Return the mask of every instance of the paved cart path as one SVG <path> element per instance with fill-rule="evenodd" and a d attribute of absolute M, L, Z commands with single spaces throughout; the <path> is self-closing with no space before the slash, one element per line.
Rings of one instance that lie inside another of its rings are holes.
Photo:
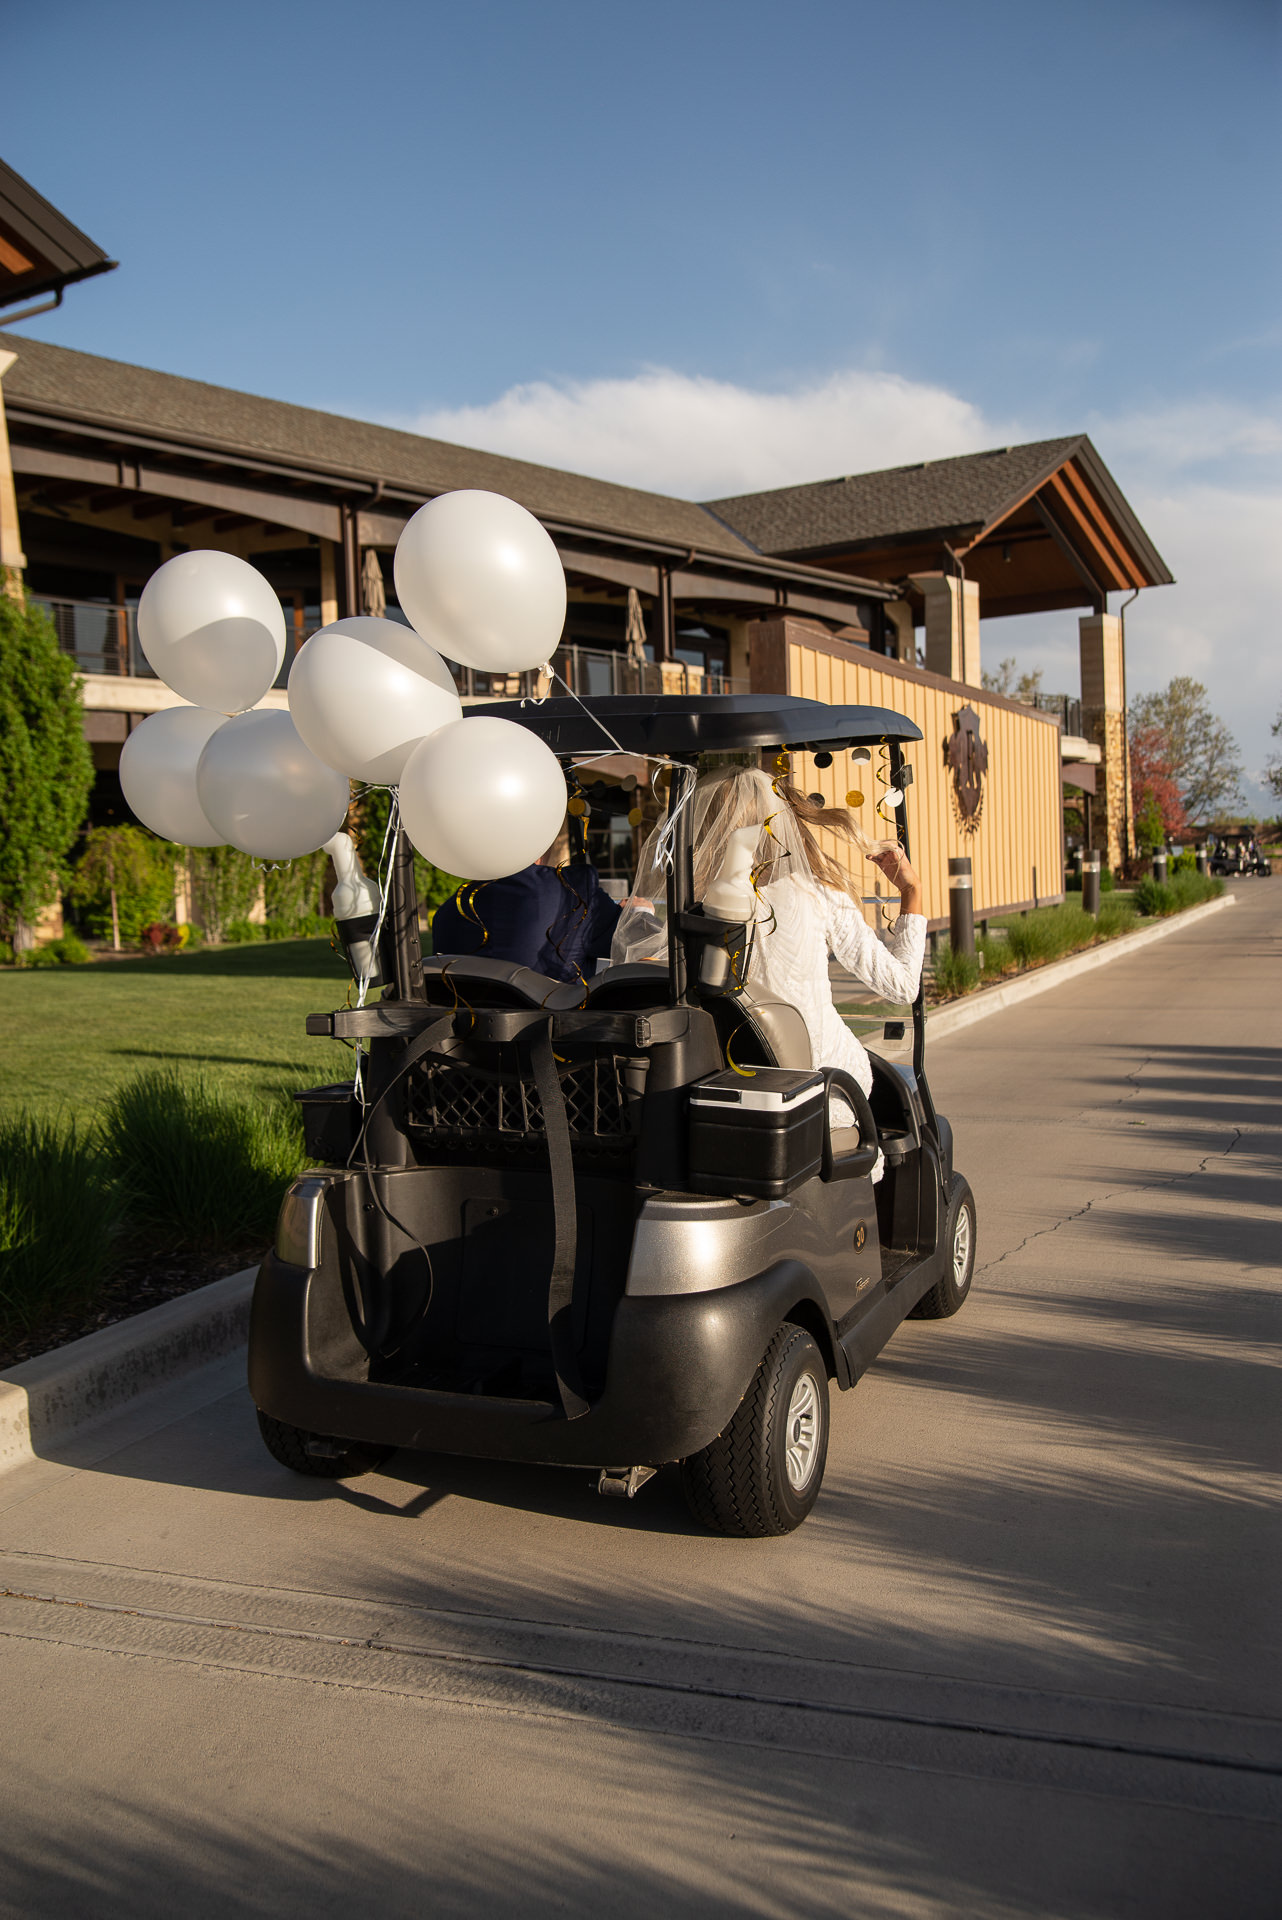
<path fill-rule="evenodd" d="M 810 1522 L 787 1541 L 739 1544 L 696 1533 L 666 1475 L 630 1505 L 597 1499 L 584 1475 L 398 1455 L 385 1473 L 338 1487 L 297 1481 L 264 1455 L 235 1361 L 156 1397 L 70 1455 L 0 1479 L 0 1704 L 6 1734 L 0 1911 L 47 1915 L 584 1913 L 1250 1915 L 1274 1912 L 1282 1727 L 1276 1655 L 1280 1544 L 1266 1477 L 1277 1463 L 1276 1292 L 1282 1241 L 1282 884 L 1259 882 L 1231 910 L 937 1045 L 930 1071 L 980 1207 L 979 1273 L 972 1301 L 951 1323 L 908 1323 L 854 1394 L 837 1398 L 826 1490 Z"/>

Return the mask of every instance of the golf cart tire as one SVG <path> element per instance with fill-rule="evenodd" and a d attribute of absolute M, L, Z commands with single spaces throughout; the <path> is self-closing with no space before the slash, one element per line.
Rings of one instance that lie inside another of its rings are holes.
<path fill-rule="evenodd" d="M 712 1442 L 682 1462 L 682 1478 L 692 1515 L 712 1533 L 758 1539 L 782 1535 L 795 1530 L 811 1511 L 822 1485 L 829 1433 L 828 1376 L 824 1358 L 814 1338 L 802 1327 L 785 1322 L 773 1336 L 748 1389 L 728 1424 Z M 809 1429 L 802 1433 L 802 1459 L 794 1452 L 795 1485 L 789 1470 L 790 1416 Z"/>
<path fill-rule="evenodd" d="M 395 1449 L 361 1442 L 338 1442 L 279 1421 L 257 1408 L 259 1429 L 267 1450 L 278 1463 L 301 1475 L 326 1479 L 345 1479 L 359 1476 L 378 1467 Z M 323 1453 L 309 1451 L 309 1446 L 317 1443 L 342 1450 Z"/>
<path fill-rule="evenodd" d="M 955 1175 L 940 1242 L 943 1270 L 938 1281 L 913 1308 L 910 1318 L 939 1319 L 949 1317 L 959 1311 L 970 1293 L 973 1278 L 976 1244 L 976 1214 L 974 1198 L 968 1183 L 961 1175 Z"/>

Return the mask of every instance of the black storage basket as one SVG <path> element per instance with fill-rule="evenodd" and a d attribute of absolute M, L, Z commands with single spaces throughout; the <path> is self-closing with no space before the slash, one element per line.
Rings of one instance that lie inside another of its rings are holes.
<path fill-rule="evenodd" d="M 824 1077 L 817 1070 L 759 1067 L 747 1074 L 728 1069 L 699 1082 L 689 1090 L 689 1183 L 695 1191 L 746 1197 L 780 1199 L 820 1172 L 823 1154 L 825 1120 Z"/>
<path fill-rule="evenodd" d="M 358 1127 L 358 1113 L 352 1081 L 305 1090 L 294 1096 L 301 1108 L 305 1148 L 310 1160 L 326 1165 L 346 1165 L 354 1143 Z"/>

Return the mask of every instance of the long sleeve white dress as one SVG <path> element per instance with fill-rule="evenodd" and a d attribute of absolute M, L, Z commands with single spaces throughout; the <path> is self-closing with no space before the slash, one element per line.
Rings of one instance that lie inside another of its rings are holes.
<path fill-rule="evenodd" d="M 812 1065 L 840 1067 L 851 1073 L 866 1094 L 872 1090 L 872 1072 L 867 1053 L 834 1007 L 828 975 L 829 952 L 852 974 L 888 1001 L 910 1003 L 916 996 L 923 962 L 927 923 L 923 915 L 900 913 L 885 945 L 878 939 L 855 902 L 842 892 L 815 882 L 799 883 L 788 876 L 761 888 L 761 896 L 774 915 L 774 924 L 759 917 L 750 972 L 751 987 L 793 1004 L 803 1016 L 811 1041 Z"/>

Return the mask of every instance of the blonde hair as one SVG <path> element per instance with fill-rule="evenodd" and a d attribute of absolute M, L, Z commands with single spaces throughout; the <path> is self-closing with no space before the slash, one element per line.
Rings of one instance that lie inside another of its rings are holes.
<path fill-rule="evenodd" d="M 846 868 L 824 851 L 817 836 L 823 828 L 839 834 L 867 858 L 877 850 L 845 808 L 820 805 L 782 776 L 772 777 L 758 767 L 727 767 L 703 777 L 696 790 L 694 827 L 696 895 L 700 898 L 719 868 L 730 833 L 739 827 L 755 824 L 770 828 L 770 844 L 775 850 L 770 878 L 782 878 L 789 870 L 800 879 L 797 867 L 802 864 L 815 883 L 847 893 L 856 903 L 862 899 L 859 885 Z"/>

